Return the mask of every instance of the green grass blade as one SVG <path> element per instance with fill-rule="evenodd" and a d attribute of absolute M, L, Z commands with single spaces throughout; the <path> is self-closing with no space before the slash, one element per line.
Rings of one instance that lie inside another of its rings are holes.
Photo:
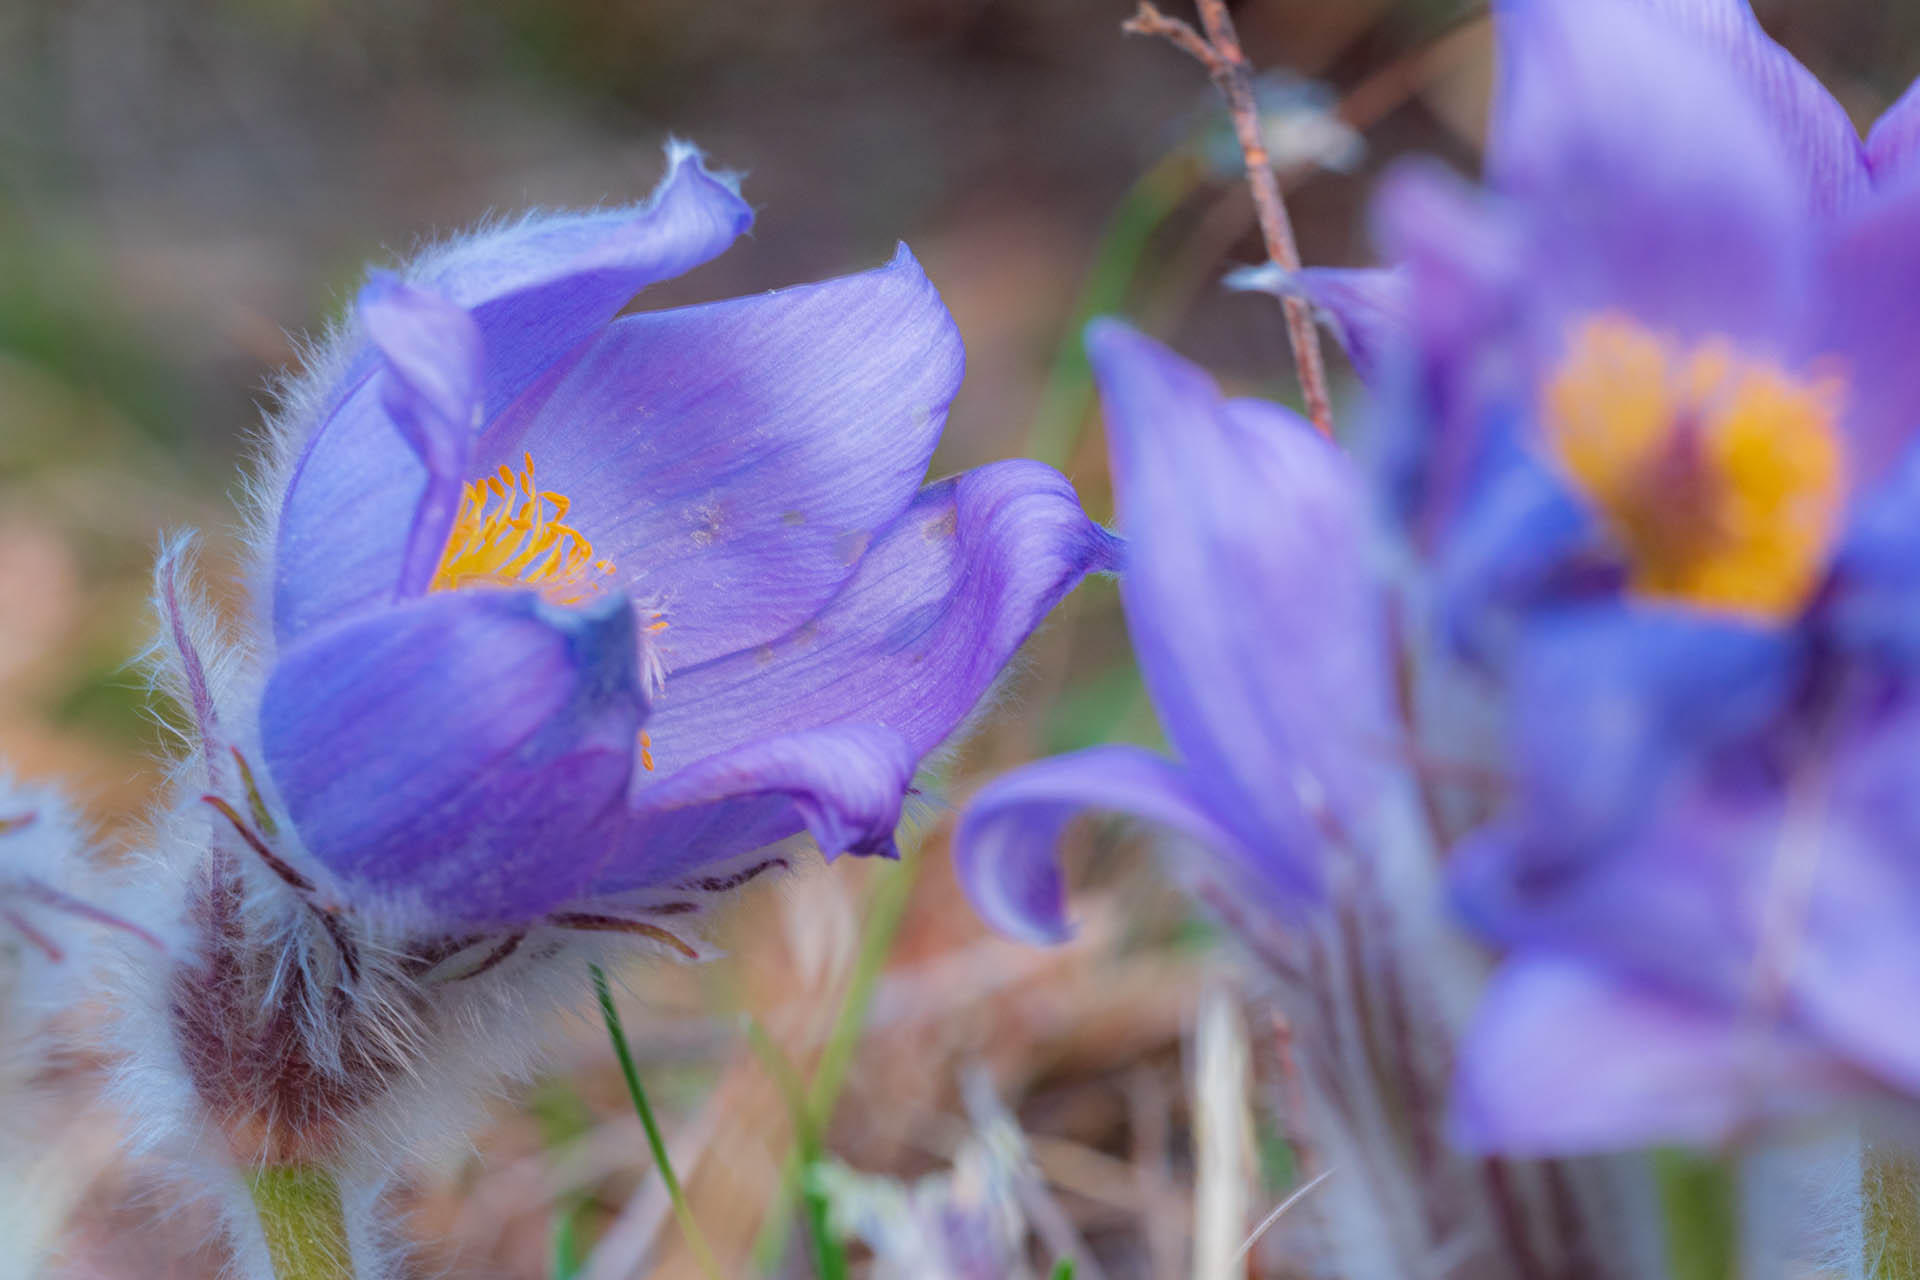
<path fill-rule="evenodd" d="M 658 1169 L 668 1193 L 674 1215 L 702 1273 L 710 1280 L 723 1280 L 723 1274 L 693 1215 L 673 1166 L 653 1112 L 642 1086 L 605 973 L 598 965 L 589 965 L 598 1001 L 635 1110 L 641 1122 Z"/>

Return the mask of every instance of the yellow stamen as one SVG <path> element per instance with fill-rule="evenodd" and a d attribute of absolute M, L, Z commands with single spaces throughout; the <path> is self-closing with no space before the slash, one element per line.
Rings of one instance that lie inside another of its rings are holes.
<path fill-rule="evenodd" d="M 643 729 L 638 736 L 641 763 L 646 771 L 651 772 L 655 770 L 655 763 L 652 753 L 651 735 Z"/>
<path fill-rule="evenodd" d="M 1746 359 L 1724 338 L 1683 347 L 1616 313 L 1591 318 L 1573 335 L 1567 355 L 1544 389 L 1542 421 L 1547 442 L 1568 475 L 1599 512 L 1626 555 L 1632 590 L 1642 596 L 1772 620 L 1797 613 L 1820 581 L 1836 535 L 1846 487 L 1846 460 L 1838 427 L 1845 387 L 1836 378 L 1800 379 L 1762 361 Z"/>
<path fill-rule="evenodd" d="M 564 522 L 572 503 L 565 495 L 536 488 L 532 456 L 524 454 L 524 469 L 518 474 L 503 464 L 496 473 L 464 486 L 461 504 L 430 590 L 455 590 L 477 586 L 536 588 L 556 604 L 574 604 L 603 591 L 616 566 L 595 554 L 592 544 L 578 530 Z"/>

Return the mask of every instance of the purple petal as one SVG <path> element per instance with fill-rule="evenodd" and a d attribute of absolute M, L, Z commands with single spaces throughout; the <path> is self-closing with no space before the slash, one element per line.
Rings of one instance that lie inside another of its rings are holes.
<path fill-rule="evenodd" d="M 641 204 L 589 213 L 528 217 L 517 224 L 454 242 L 416 263 L 408 271 L 409 280 L 444 295 L 473 312 L 486 339 L 489 356 L 487 417 L 490 421 L 554 363 L 604 326 L 646 286 L 675 277 L 721 254 L 751 225 L 753 213 L 731 184 L 708 170 L 698 149 L 676 142 L 668 146 L 669 169 L 649 199 Z"/>
<path fill-rule="evenodd" d="M 383 361 L 378 381 L 382 406 L 427 473 L 423 495 L 415 509 L 396 583 L 397 596 L 421 594 L 431 580 L 456 515 L 463 486 L 471 470 L 475 434 L 480 423 L 484 351 L 478 327 L 467 311 L 437 295 L 407 285 L 390 275 L 377 274 L 361 292 L 357 309 L 360 321 Z"/>
<path fill-rule="evenodd" d="M 1394 740 L 1384 629 L 1368 560 L 1369 528 L 1364 490 L 1346 458 L 1296 415 L 1263 403 L 1224 400 L 1204 372 L 1115 321 L 1097 321 L 1086 339 L 1109 425 L 1117 506 L 1130 543 L 1122 596 L 1143 675 L 1171 740 L 1209 804 L 1262 859 L 1271 884 L 1310 893 L 1321 875 L 1316 859 L 1329 818 L 1347 831 L 1364 831 L 1387 784 L 1385 745 Z"/>
<path fill-rule="evenodd" d="M 593 865 L 581 848 L 623 803 L 644 706 L 636 678 L 636 644 L 631 606 L 617 596 L 582 610 L 557 609 L 528 592 L 473 591 L 429 595 L 316 632 L 283 654 L 268 683 L 260 715 L 267 766 L 308 852 L 345 884 L 355 900 L 434 920 L 511 922 L 529 920 L 584 888 Z"/>
<path fill-rule="evenodd" d="M 1618 982 L 1580 963 L 1549 956 L 1531 956 L 1508 962 L 1487 990 L 1462 1045 L 1453 1101 L 1455 1139 L 1470 1150 L 1522 1156 L 1546 1156 L 1669 1144 L 1711 1145 L 1729 1139 L 1752 1121 L 1805 1108 L 1825 1096 L 1859 1090 L 1860 1079 L 1770 1024 Z"/>
<path fill-rule="evenodd" d="M 1743 84 L 1766 121 L 1778 147 L 1782 148 L 1815 212 L 1830 217 L 1866 194 L 1869 186 L 1868 162 L 1857 131 L 1844 109 L 1811 72 L 1765 33 L 1746 0 L 1645 0 L 1649 7 L 1674 27 L 1693 38 Z"/>
<path fill-rule="evenodd" d="M 1410 161 L 1397 164 L 1384 180 L 1373 210 L 1376 240 L 1409 284 L 1409 325 L 1415 344 L 1412 358 L 1393 369 L 1394 381 L 1384 389 L 1391 407 L 1380 416 L 1386 437 L 1384 465 L 1393 509 L 1423 545 L 1434 545 L 1464 507 L 1494 460 L 1512 447 L 1512 402 L 1531 393 L 1515 360 L 1526 247 L 1516 213 L 1431 161 Z"/>
<path fill-rule="evenodd" d="M 1824 289 L 1811 350 L 1836 362 L 1845 389 L 1846 417 L 1853 447 L 1850 462 L 1855 480 L 1864 485 L 1893 465 L 1913 443 L 1920 425 L 1920 363 L 1912 355 L 1920 346 L 1920 309 L 1913 304 L 1920 292 L 1920 177 L 1889 186 L 1848 221 L 1826 248 L 1821 277 Z"/>
<path fill-rule="evenodd" d="M 458 241 L 416 264 L 406 273 L 413 284 L 470 312 L 486 349 L 484 421 L 491 421 L 538 379 L 573 354 L 644 286 L 680 273 L 724 250 L 749 222 L 752 214 L 731 189 L 704 169 L 696 152 L 676 147 L 669 173 L 645 205 L 590 214 L 530 217 L 515 225 Z M 341 614 L 390 598 L 428 483 L 428 470 L 400 435 L 381 392 L 381 361 L 371 349 L 360 349 L 347 365 L 297 465 L 283 502 L 275 551 L 275 630 L 282 644 Z"/>
<path fill-rule="evenodd" d="M 1912 605 L 1920 595 L 1920 445 L 1915 445 L 1855 503 L 1850 524 L 1834 564 L 1831 581 L 1816 615 L 1847 656 L 1911 667 L 1920 664 L 1920 613 Z"/>
<path fill-rule="evenodd" d="M 683 667 L 771 640 L 811 617 L 847 577 L 877 530 L 904 511 L 921 482 L 961 376 L 964 356 L 956 329 L 936 291 L 904 246 L 888 266 L 874 271 L 748 298 L 623 318 L 597 339 L 556 390 L 489 430 L 483 464 L 512 461 L 531 450 L 544 484 L 574 500 L 571 519 L 617 567 L 635 597 L 663 606 L 670 627 L 661 640 L 670 666 Z"/>
<path fill-rule="evenodd" d="M 1478 934 L 1502 947 L 1526 951 L 1545 948 L 1580 957 L 1615 974 L 1630 975 L 1671 992 L 1722 1005 L 1737 1004 L 1751 993 L 1758 899 L 1752 871 L 1778 834 L 1768 821 L 1714 806 L 1695 805 L 1685 814 L 1662 813 L 1661 820 L 1602 849 L 1556 841 L 1553 827 L 1523 831 L 1501 824 L 1472 835 L 1454 849 L 1448 861 L 1449 893 L 1457 910 Z"/>
<path fill-rule="evenodd" d="M 1390 269 L 1344 269 L 1310 268 L 1292 272 L 1271 265 L 1235 273 L 1228 282 L 1232 287 L 1265 291 L 1281 297 L 1298 297 L 1310 303 L 1339 340 L 1360 379 L 1371 387 L 1379 385 L 1388 356 L 1406 342 L 1411 325 L 1410 284 L 1403 272 Z"/>
<path fill-rule="evenodd" d="M 1752 735 L 1778 711 L 1791 692 L 1804 655 L 1796 634 L 1689 611 L 1604 604 L 1566 610 L 1533 626 L 1515 657 L 1509 704 L 1514 708 L 1513 755 L 1522 775 L 1522 804 L 1530 818 L 1566 848 L 1606 840 L 1646 813 L 1673 767 L 1695 754 Z"/>
<path fill-rule="evenodd" d="M 1631 6 L 1575 0 L 1510 4 L 1499 23 L 1504 73 L 1489 132 L 1488 172 L 1494 186 L 1521 204 L 1535 244 L 1530 286 L 1545 319 L 1619 308 L 1650 327 L 1688 337 L 1718 334 L 1776 345 L 1800 310 L 1799 247 L 1811 223 L 1801 176 L 1794 171 L 1748 88 L 1697 43 L 1677 40 L 1654 14 Z"/>
<path fill-rule="evenodd" d="M 1065 915 L 1065 889 L 1056 853 L 1059 836 L 1068 822 L 1088 809 L 1116 811 L 1168 827 L 1232 857 L 1240 843 L 1214 819 L 1183 769 L 1176 763 L 1136 747 L 1112 745 L 1040 761 L 1003 776 L 982 789 L 965 808 L 953 838 L 953 854 L 959 881 L 979 915 L 990 925 L 1013 938 L 1035 944 L 1059 943 L 1072 934 Z"/>
<path fill-rule="evenodd" d="M 630 816 L 611 864 L 601 870 L 601 888 L 656 882 L 696 866 L 805 829 L 829 860 L 843 854 L 898 856 L 892 836 L 919 757 L 896 732 L 868 723 L 848 723 L 797 733 L 781 733 L 711 757 L 634 791 Z M 719 855 L 687 840 L 687 833 L 717 820 L 731 826 L 747 815 L 755 844 L 740 844 Z"/>
<path fill-rule="evenodd" d="M 1115 567 L 1116 542 L 1086 518 L 1066 480 L 1037 462 L 1013 461 L 990 465 L 928 488 L 863 557 L 853 577 L 821 614 L 776 642 L 671 675 L 648 729 L 657 782 L 641 781 L 640 799 L 711 757 L 748 749 L 758 739 L 836 725 L 875 726 L 902 740 L 916 761 L 955 732 L 1032 630 L 1085 573 Z M 671 831 L 652 823 L 640 834 L 645 848 L 625 852 L 603 880 L 603 891 L 666 880 L 700 864 L 746 852 L 797 830 L 787 806 L 751 799 L 675 815 Z"/>
<path fill-rule="evenodd" d="M 1854 1060 L 1909 1092 L 1920 1091 L 1920 1025 L 1911 1015 L 1915 973 L 1920 973 L 1920 872 L 1912 853 L 1920 839 L 1920 790 L 1914 786 L 1914 761 L 1920 753 L 1920 708 L 1908 694 L 1891 713 L 1871 712 L 1845 733 L 1827 765 L 1818 826 L 1789 814 L 1766 869 L 1767 889 L 1780 907 L 1760 962 L 1764 972 L 1790 979 L 1797 1011 Z"/>
<path fill-rule="evenodd" d="M 1531 610 L 1560 596 L 1579 595 L 1584 585 L 1574 567 L 1591 565 L 1597 534 L 1591 511 L 1569 492 L 1561 478 L 1509 435 L 1495 435 L 1471 488 L 1472 500 L 1460 504 L 1459 517 L 1436 553 L 1436 597 L 1448 642 L 1476 663 L 1496 670 L 1502 666 Z M 1617 590 L 1617 569 L 1606 584 L 1608 595 Z"/>
<path fill-rule="evenodd" d="M 1920 81 L 1916 81 L 1895 104 L 1884 113 L 1871 129 L 1865 145 L 1866 161 L 1876 185 L 1887 186 L 1902 180 L 1914 172 L 1915 157 L 1920 155 Z"/>
<path fill-rule="evenodd" d="M 661 775 L 760 737 L 849 721 L 883 725 L 898 734 L 920 755 L 932 750 L 955 731 L 1041 620 L 1087 573 L 1116 567 L 1115 541 L 1085 516 L 1068 481 L 1041 463 L 1006 460 L 928 487 L 893 525 L 882 532 L 842 591 L 814 618 L 775 642 L 671 674 L 649 729 Z"/>

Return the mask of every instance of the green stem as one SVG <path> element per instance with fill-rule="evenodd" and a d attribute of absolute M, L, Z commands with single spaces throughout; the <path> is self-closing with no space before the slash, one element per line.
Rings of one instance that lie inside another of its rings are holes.
<path fill-rule="evenodd" d="M 276 1280 L 354 1280 L 355 1275 L 337 1180 L 329 1171 L 309 1165 L 267 1166 L 249 1176 L 249 1190 L 262 1227 Z"/>
<path fill-rule="evenodd" d="M 1738 1198 L 1735 1173 L 1728 1161 L 1670 1148 L 1654 1153 L 1654 1166 L 1665 1222 L 1668 1263 L 1672 1280 L 1734 1280 L 1738 1272 Z"/>
<path fill-rule="evenodd" d="M 1894 1145 L 1868 1144 L 1863 1156 L 1862 1188 L 1867 1274 L 1871 1280 L 1920 1280 L 1920 1162 L 1911 1151 Z"/>
<path fill-rule="evenodd" d="M 722 1280 L 723 1274 L 693 1215 L 682 1186 L 674 1170 L 662 1135 L 641 1083 L 605 973 L 598 965 L 590 965 L 595 991 L 636 1112 L 641 1122 L 676 1219 L 699 1268 L 711 1280 Z"/>

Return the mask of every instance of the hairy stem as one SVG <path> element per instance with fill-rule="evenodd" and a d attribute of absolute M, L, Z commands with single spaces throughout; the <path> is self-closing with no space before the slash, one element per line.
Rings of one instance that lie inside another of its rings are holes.
<path fill-rule="evenodd" d="M 1867 1276 L 1872 1280 L 1920 1280 L 1920 1162 L 1911 1151 L 1895 1146 L 1871 1143 L 1865 1151 L 1862 1172 L 1862 1192 Z"/>
<path fill-rule="evenodd" d="M 261 1168 L 249 1177 L 249 1190 L 264 1234 L 275 1280 L 353 1280 L 357 1274 L 352 1260 L 338 1184 L 331 1172 L 311 1165 L 280 1165 Z"/>

